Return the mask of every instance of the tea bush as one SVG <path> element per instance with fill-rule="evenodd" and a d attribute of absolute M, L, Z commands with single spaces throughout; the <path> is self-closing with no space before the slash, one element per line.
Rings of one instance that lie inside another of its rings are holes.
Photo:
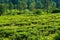
<path fill-rule="evenodd" d="M 60 38 L 59 39 L 60 27 L 60 14 L 48 14 L 46 15 L 17 15 L 11 16 L 13 15 L 8 16 L 10 15 L 0 16 L 0 39 L 3 40 L 59 40 Z M 56 34 L 57 32 L 57 36 Z"/>

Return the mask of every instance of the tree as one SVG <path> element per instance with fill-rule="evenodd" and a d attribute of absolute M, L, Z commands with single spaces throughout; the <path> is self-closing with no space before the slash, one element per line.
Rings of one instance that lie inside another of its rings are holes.
<path fill-rule="evenodd" d="M 35 8 L 35 2 L 32 2 L 30 5 L 30 10 L 36 9 Z"/>
<path fill-rule="evenodd" d="M 43 1 L 45 0 L 37 0 L 36 4 L 36 8 L 39 9 L 43 8 Z"/>
<path fill-rule="evenodd" d="M 34 0 L 30 0 L 29 10 L 30 9 L 31 10 L 35 9 L 36 4 Z"/>
<path fill-rule="evenodd" d="M 19 0 L 18 8 L 19 10 L 23 10 L 27 8 L 27 4 L 26 4 L 25 0 Z"/>
<path fill-rule="evenodd" d="M 45 8 L 47 12 L 48 14 L 49 12 L 49 11 L 51 8 L 51 0 L 45 0 Z"/>
<path fill-rule="evenodd" d="M 0 17 L 2 15 L 5 10 L 5 6 L 2 4 L 0 4 Z"/>
<path fill-rule="evenodd" d="M 56 2 L 52 2 L 52 10 L 56 9 Z"/>
<path fill-rule="evenodd" d="M 12 0 L 9 0 L 9 4 L 8 2 L 9 6 L 8 9 L 10 9 L 10 10 L 14 8 L 14 6 Z"/>
<path fill-rule="evenodd" d="M 58 0 L 59 10 L 60 8 L 60 0 Z"/>

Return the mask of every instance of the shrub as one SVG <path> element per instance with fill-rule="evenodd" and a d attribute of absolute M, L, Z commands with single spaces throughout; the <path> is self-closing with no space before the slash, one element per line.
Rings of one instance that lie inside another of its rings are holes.
<path fill-rule="evenodd" d="M 46 12 L 45 11 L 40 9 L 37 9 L 33 11 L 34 14 L 41 15 L 46 14 Z"/>
<path fill-rule="evenodd" d="M 23 34 L 19 34 L 21 35 L 17 35 L 13 36 L 11 40 L 27 40 L 27 36 Z"/>
<path fill-rule="evenodd" d="M 41 14 L 41 10 L 34 10 L 34 14 Z"/>
<path fill-rule="evenodd" d="M 54 40 L 60 40 L 60 34 L 57 34 L 54 38 Z"/>

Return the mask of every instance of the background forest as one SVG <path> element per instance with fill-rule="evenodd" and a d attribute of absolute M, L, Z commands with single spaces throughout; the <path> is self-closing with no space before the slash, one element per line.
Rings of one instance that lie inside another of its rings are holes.
<path fill-rule="evenodd" d="M 17 13 L 18 14 L 22 14 L 26 12 L 29 11 L 28 14 L 43 14 L 45 14 L 40 11 L 46 12 L 49 13 L 53 12 L 52 13 L 59 11 L 60 7 L 60 0 L 0 0 L 0 11 L 1 9 L 0 13 L 1 11 L 5 16 L 5 14 L 8 15 L 12 14 L 15 15 L 16 13 L 13 13 L 16 11 Z M 19 12 L 20 9 L 21 12 Z M 23 13 L 22 11 L 23 9 Z M 3 12 L 4 10 L 4 14 Z M 13 10 L 14 12 L 12 12 Z M 0 14 L 1 16 L 1 12 Z M 30 11 L 31 11 L 31 12 L 30 13 Z M 32 13 L 32 11 L 33 11 L 33 12 Z M 11 12 L 11 13 L 10 14 L 10 12 Z M 41 12 L 42 13 L 40 13 L 40 12 Z M 26 14 L 27 14 L 28 13 L 26 13 Z"/>
<path fill-rule="evenodd" d="M 43 9 L 47 7 L 48 6 L 52 7 L 53 8 L 60 8 L 60 0 L 0 0 L 0 4 L 4 4 L 4 5 L 8 7 L 6 8 L 13 9 L 21 9 L 19 10 L 24 9 L 34 9 L 32 8 L 39 9 Z"/>

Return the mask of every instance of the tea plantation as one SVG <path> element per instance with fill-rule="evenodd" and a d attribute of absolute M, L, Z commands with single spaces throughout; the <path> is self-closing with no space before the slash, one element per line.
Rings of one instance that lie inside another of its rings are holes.
<path fill-rule="evenodd" d="M 17 15 L 11 16 L 13 15 L 10 16 L 6 16 L 8 15 L 4 16 L 0 16 L 0 40 L 60 40 L 60 14 L 58 13 L 59 14 L 54 14 L 40 15 Z"/>

